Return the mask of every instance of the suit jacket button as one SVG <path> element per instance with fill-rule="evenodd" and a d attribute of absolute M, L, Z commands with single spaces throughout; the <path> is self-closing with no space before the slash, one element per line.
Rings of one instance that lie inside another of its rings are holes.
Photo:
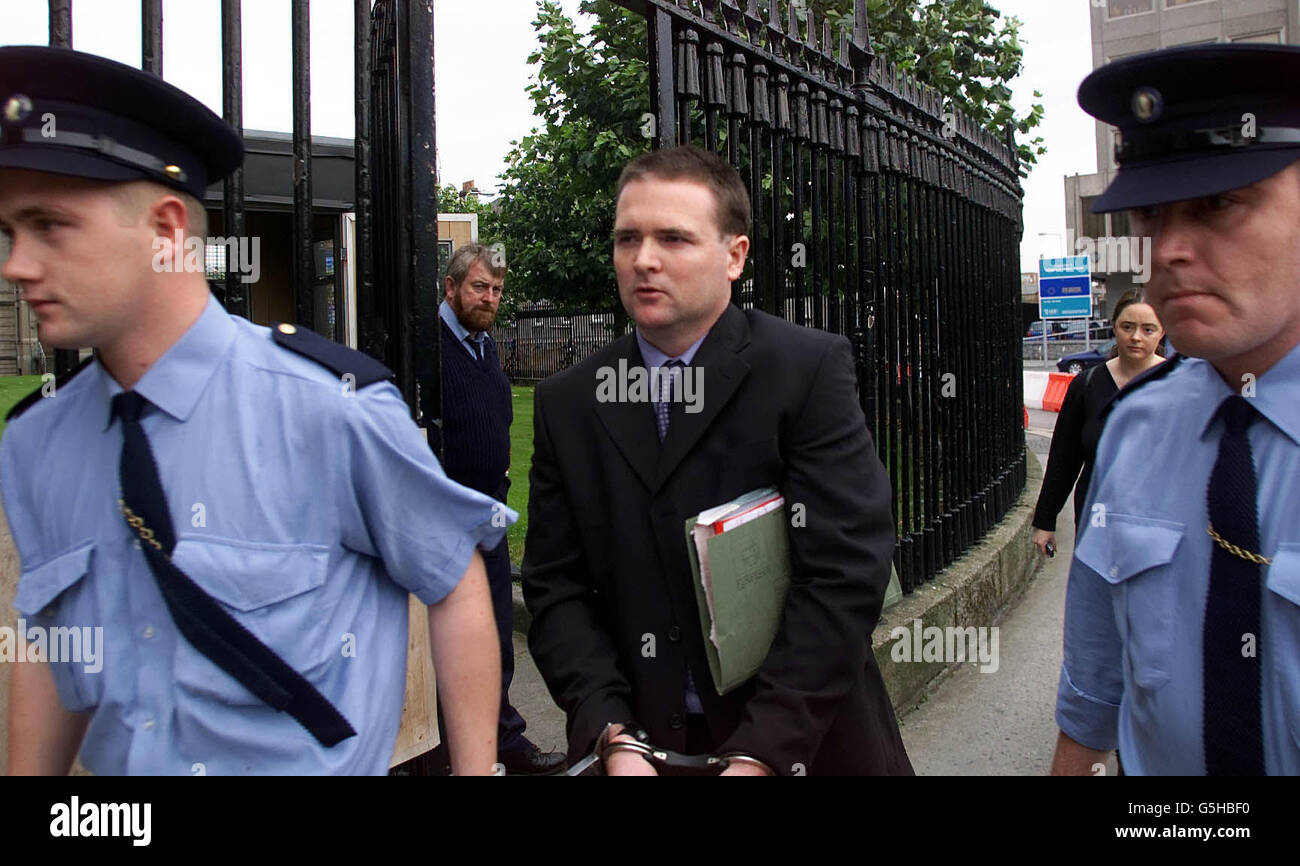
<path fill-rule="evenodd" d="M 668 631 L 667 635 L 670 642 L 680 642 L 681 634 L 680 628 L 674 625 Z"/>
<path fill-rule="evenodd" d="M 670 719 L 670 727 L 674 730 L 680 730 L 684 725 L 684 720 L 682 714 L 678 713 L 674 713 Z"/>

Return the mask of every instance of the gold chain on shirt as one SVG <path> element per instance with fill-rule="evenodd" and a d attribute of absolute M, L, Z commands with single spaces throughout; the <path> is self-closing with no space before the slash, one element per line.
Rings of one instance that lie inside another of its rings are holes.
<path fill-rule="evenodd" d="M 1235 556 L 1253 563 L 1263 565 L 1271 565 L 1271 559 L 1254 552 L 1241 548 L 1225 539 L 1216 532 L 1211 523 L 1207 527 L 1207 532 L 1219 546 Z"/>
<path fill-rule="evenodd" d="M 152 545 L 159 550 L 163 549 L 161 545 L 154 536 L 154 531 L 146 526 L 143 518 L 135 514 L 125 503 L 123 499 L 118 499 L 119 506 L 127 521 L 137 531 L 141 539 Z"/>

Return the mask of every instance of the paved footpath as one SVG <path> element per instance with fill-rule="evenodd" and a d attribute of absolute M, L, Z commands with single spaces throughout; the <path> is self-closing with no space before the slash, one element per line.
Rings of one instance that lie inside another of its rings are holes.
<path fill-rule="evenodd" d="M 1073 545 L 1072 500 L 1058 517 L 1057 554 L 1038 571 L 1023 597 L 998 625 L 1000 664 L 996 672 L 980 673 L 977 665 L 963 665 L 942 675 L 917 706 L 899 718 L 904 742 L 918 775 L 1039 775 L 1048 772 L 1057 735 L 1053 709 L 1062 655 L 1062 624 L 1069 563 Z M 1049 439 L 1030 434 L 1029 445 L 1045 466 Z M 1031 413 L 1031 429 L 1054 426 L 1054 413 Z"/>
<path fill-rule="evenodd" d="M 941 676 L 917 705 L 900 716 L 902 735 L 915 769 L 920 775 L 1041 775 L 1049 769 L 1057 735 L 1053 708 L 1062 654 L 1062 623 L 1069 564 L 1073 546 L 1072 502 L 1067 502 L 1058 521 L 1058 555 L 1044 564 L 1021 599 L 999 623 L 999 670 L 982 674 L 975 665 L 962 666 Z M 516 634 L 517 673 L 511 699 L 529 723 L 529 736 L 543 748 L 564 748 L 564 715 L 554 706 L 527 652 L 524 636 Z M 1056 414 L 1031 411 L 1029 445 L 1045 466 Z"/>

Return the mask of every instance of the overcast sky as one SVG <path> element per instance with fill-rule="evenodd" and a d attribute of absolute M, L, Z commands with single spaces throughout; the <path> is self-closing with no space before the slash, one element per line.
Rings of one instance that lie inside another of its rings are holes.
<path fill-rule="evenodd" d="M 524 88 L 534 74 L 526 58 L 537 47 L 534 0 L 435 0 L 437 131 L 441 182 L 456 184 L 471 180 L 482 190 L 495 191 L 512 141 L 529 133 L 535 122 Z M 1035 270 L 1039 253 L 1056 255 L 1064 236 L 1064 176 L 1096 171 L 1094 125 L 1074 101 L 1078 83 L 1090 72 L 1089 0 L 989 0 L 994 6 L 1021 19 L 1025 54 L 1023 75 L 1012 83 L 1015 105 L 1022 113 L 1033 101 L 1033 90 L 1042 91 L 1046 119 L 1038 131 L 1049 149 L 1025 183 L 1025 237 L 1022 246 L 1022 270 Z M 246 129 L 291 130 L 290 0 L 243 2 L 244 118 Z M 311 7 L 312 134 L 350 138 L 353 133 L 353 0 L 312 0 Z M 164 0 L 164 78 L 221 112 L 220 3 L 215 0 Z M 140 62 L 140 3 L 135 0 L 73 0 L 73 47 L 138 66 Z M 45 44 L 47 40 L 47 0 L 0 0 L 0 44 Z M 579 0 L 560 0 L 566 12 L 575 15 Z"/>

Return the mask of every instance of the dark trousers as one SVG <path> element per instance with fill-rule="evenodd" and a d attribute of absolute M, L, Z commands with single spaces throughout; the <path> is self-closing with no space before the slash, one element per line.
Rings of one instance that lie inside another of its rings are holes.
<path fill-rule="evenodd" d="M 513 611 L 511 569 L 507 542 L 504 536 L 499 545 L 491 551 L 483 554 L 499 637 L 502 668 L 501 702 L 498 730 L 498 753 L 508 753 L 523 748 L 523 736 L 526 726 L 524 719 L 510 703 L 508 693 L 514 670 L 513 633 Z"/>

